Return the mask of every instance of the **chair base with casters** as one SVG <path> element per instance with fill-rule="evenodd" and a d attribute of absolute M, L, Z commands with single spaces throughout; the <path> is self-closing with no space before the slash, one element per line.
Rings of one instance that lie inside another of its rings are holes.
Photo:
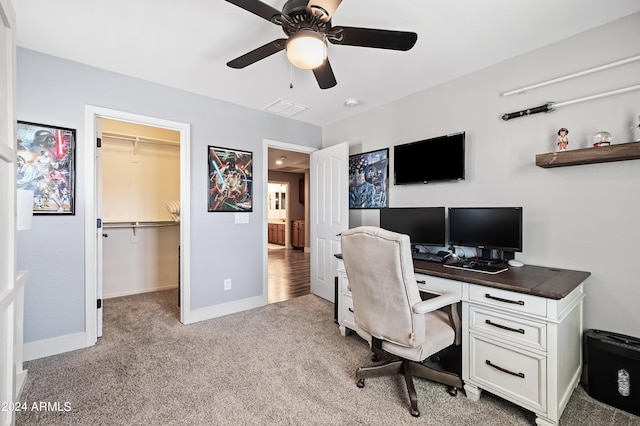
<path fill-rule="evenodd" d="M 373 336 L 371 349 L 373 353 L 372 360 L 374 362 L 380 359 L 386 361 L 382 364 L 369 367 L 361 367 L 356 371 L 357 385 L 359 388 L 363 388 L 365 383 L 365 379 L 400 374 L 404 376 L 411 405 L 410 412 L 413 417 L 420 417 L 420 412 L 418 408 L 417 394 L 413 380 L 413 377 L 418 377 L 444 384 L 449 386 L 448 393 L 452 396 L 457 395 L 457 390 L 463 388 L 463 383 L 459 374 L 438 369 L 419 362 L 406 359 L 396 356 L 385 351 L 381 347 L 383 342 Z"/>

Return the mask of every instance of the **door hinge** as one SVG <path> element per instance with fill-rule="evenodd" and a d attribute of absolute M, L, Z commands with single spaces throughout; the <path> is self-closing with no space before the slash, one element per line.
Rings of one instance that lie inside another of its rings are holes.
<path fill-rule="evenodd" d="M 97 309 L 101 309 L 102 307 L 102 299 L 97 299 Z"/>
<path fill-rule="evenodd" d="M 101 138 L 96 138 L 97 146 L 97 148 L 101 148 Z"/>
<path fill-rule="evenodd" d="M 98 229 L 102 228 L 102 222 L 101 218 L 98 218 L 97 221 L 97 227 Z"/>

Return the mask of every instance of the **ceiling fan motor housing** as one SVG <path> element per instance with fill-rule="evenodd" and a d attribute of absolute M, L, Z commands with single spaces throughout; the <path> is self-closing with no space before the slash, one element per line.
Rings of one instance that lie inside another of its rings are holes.
<path fill-rule="evenodd" d="M 306 29 L 322 34 L 327 34 L 331 27 L 330 20 L 323 20 L 320 16 L 311 14 L 308 10 L 309 0 L 288 0 L 283 7 L 282 12 L 284 16 L 282 18 L 283 20 L 279 23 L 287 36 L 291 36 L 297 33 L 301 30 Z"/>
<path fill-rule="evenodd" d="M 285 14 L 292 16 L 306 11 L 307 6 L 310 0 L 288 0 L 284 5 L 282 11 Z"/>

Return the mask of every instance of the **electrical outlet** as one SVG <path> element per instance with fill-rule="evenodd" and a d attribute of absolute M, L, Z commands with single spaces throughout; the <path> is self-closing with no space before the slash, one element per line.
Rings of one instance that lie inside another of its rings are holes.
<path fill-rule="evenodd" d="M 226 291 L 231 290 L 231 279 L 229 278 L 224 280 L 224 290 Z"/>

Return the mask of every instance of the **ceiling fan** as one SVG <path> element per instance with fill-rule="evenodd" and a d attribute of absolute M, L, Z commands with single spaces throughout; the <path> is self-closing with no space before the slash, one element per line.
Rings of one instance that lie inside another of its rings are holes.
<path fill-rule="evenodd" d="M 337 82 L 327 56 L 327 41 L 333 44 L 406 51 L 412 48 L 417 40 L 417 33 L 410 32 L 339 26 L 331 26 L 331 17 L 342 0 L 287 0 L 283 7 L 282 12 L 258 0 L 225 0 L 281 27 L 288 38 L 276 39 L 245 54 L 227 63 L 229 67 L 237 69 L 243 68 L 276 53 L 286 49 L 287 56 L 292 65 L 304 69 L 312 69 L 315 77 L 321 89 L 327 89 L 335 86 Z"/>

